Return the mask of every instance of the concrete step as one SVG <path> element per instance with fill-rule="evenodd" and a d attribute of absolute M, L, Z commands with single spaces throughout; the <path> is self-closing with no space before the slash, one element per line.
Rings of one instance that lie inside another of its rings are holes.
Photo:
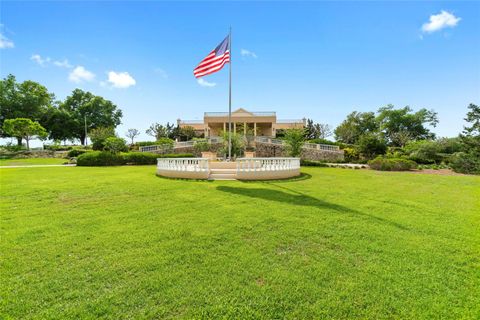
<path fill-rule="evenodd" d="M 211 173 L 209 176 L 208 180 L 236 180 L 235 178 L 235 174 L 233 173 Z"/>
<path fill-rule="evenodd" d="M 210 171 L 211 174 L 236 174 L 236 169 L 215 169 L 211 168 Z"/>
<path fill-rule="evenodd" d="M 210 169 L 236 169 L 236 162 L 224 162 L 214 161 L 210 161 L 209 164 Z"/>

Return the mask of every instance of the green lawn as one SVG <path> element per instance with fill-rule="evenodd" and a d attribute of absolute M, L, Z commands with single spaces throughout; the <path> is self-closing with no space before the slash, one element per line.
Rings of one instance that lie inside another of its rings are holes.
<path fill-rule="evenodd" d="M 67 159 L 57 158 L 26 158 L 24 159 L 0 159 L 0 166 L 15 166 L 36 165 L 59 165 L 69 161 Z"/>
<path fill-rule="evenodd" d="M 165 318 L 300 319 L 339 318 L 478 319 L 480 314 L 480 176 L 445 176 L 327 168 L 303 168 L 304 177 L 296 181 L 258 182 L 217 181 L 211 182 L 172 180 L 156 177 L 154 166 L 89 168 L 84 167 L 1 169 L 0 317 L 16 319 L 85 318 L 127 319 L 132 318 L 161 319 Z"/>

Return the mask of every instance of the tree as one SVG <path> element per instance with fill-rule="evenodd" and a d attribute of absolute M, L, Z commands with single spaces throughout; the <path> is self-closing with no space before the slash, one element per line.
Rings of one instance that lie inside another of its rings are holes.
<path fill-rule="evenodd" d="M 95 150 L 103 150 L 104 148 L 105 143 L 106 139 L 112 137 L 116 137 L 114 129 L 110 127 L 105 128 L 101 127 L 100 128 L 96 128 L 91 130 L 89 134 L 90 138 L 92 142 L 92 149 Z"/>
<path fill-rule="evenodd" d="M 480 107 L 472 103 L 468 107 L 469 110 L 465 119 L 471 126 L 464 126 L 464 130 L 460 136 L 463 146 L 464 152 L 455 153 L 451 163 L 452 168 L 457 172 L 473 174 L 480 174 Z"/>
<path fill-rule="evenodd" d="M 231 153 L 232 157 L 236 157 L 241 155 L 243 151 L 244 147 L 244 141 L 243 137 L 235 132 L 231 131 Z M 228 131 L 222 131 L 221 134 L 223 138 L 223 144 L 222 153 L 227 154 L 228 154 L 229 135 Z"/>
<path fill-rule="evenodd" d="M 18 118 L 14 119 L 6 119 L 3 124 L 3 128 L 6 134 L 11 135 L 9 136 L 19 137 L 26 140 L 27 150 L 29 150 L 29 141 L 35 137 L 37 137 L 41 139 L 45 139 L 48 135 L 45 129 L 37 122 L 27 118 Z"/>
<path fill-rule="evenodd" d="M 373 112 L 360 112 L 354 111 L 348 115 L 346 119 L 334 130 L 335 139 L 340 142 L 348 144 L 356 144 L 362 135 L 368 133 L 374 133 L 378 131 L 378 125 Z"/>
<path fill-rule="evenodd" d="M 47 109 L 43 116 L 41 121 L 49 133 L 49 139 L 63 141 L 70 140 L 74 140 L 76 135 L 72 132 L 72 128 L 75 124 L 74 120 L 70 113 L 64 110 L 51 106 L 47 108 Z"/>
<path fill-rule="evenodd" d="M 10 136 L 3 128 L 4 121 L 7 119 L 23 118 L 27 118 L 33 121 L 41 122 L 42 117 L 47 108 L 53 104 L 54 99 L 54 95 L 48 92 L 47 88 L 36 82 L 28 80 L 21 83 L 17 82 L 15 77 L 11 74 L 0 81 L 0 137 L 6 137 Z M 22 137 L 16 137 L 19 146 L 22 142 Z M 42 123 L 45 127 L 47 126 Z"/>
<path fill-rule="evenodd" d="M 472 150 L 480 152 L 480 107 L 472 103 L 466 108 L 471 110 L 467 112 L 467 116 L 463 119 L 467 122 L 471 124 L 470 126 L 464 126 L 464 129 L 460 137 L 462 141 L 466 148 L 467 152 Z"/>
<path fill-rule="evenodd" d="M 297 157 L 300 156 L 302 147 L 305 141 L 304 132 L 304 130 L 300 129 L 288 129 L 285 134 L 284 141 L 286 142 L 287 146 L 287 151 L 289 155 L 293 157 Z"/>
<path fill-rule="evenodd" d="M 425 126 L 428 125 L 435 127 L 438 122 L 437 113 L 432 110 L 428 110 L 424 108 L 414 113 L 412 109 L 408 106 L 395 110 L 393 105 L 387 105 L 387 106 L 380 108 L 376 120 L 378 122 L 379 128 L 389 143 L 393 146 L 403 147 L 409 140 L 417 140 L 432 139 L 436 136 Z"/>
<path fill-rule="evenodd" d="M 188 141 L 192 139 L 196 136 L 195 130 L 194 128 L 190 126 L 185 126 L 187 127 L 183 127 L 180 129 L 179 136 L 180 140 L 183 140 Z"/>
<path fill-rule="evenodd" d="M 150 125 L 150 126 L 146 131 L 147 134 L 151 136 L 155 137 L 156 140 L 159 140 L 161 138 L 168 137 L 168 132 L 167 127 L 164 126 L 158 123 L 154 123 Z"/>
<path fill-rule="evenodd" d="M 324 139 L 332 135 L 332 131 L 330 126 L 327 124 L 316 123 L 314 126 L 315 138 Z"/>
<path fill-rule="evenodd" d="M 376 156 L 385 154 L 387 147 L 386 143 L 378 134 L 370 133 L 366 133 L 359 138 L 357 150 L 364 158 L 371 159 L 375 158 Z"/>
<path fill-rule="evenodd" d="M 126 142 L 123 138 L 115 137 L 109 137 L 105 139 L 104 144 L 104 148 L 102 148 L 106 151 L 109 151 L 113 153 L 118 153 L 123 151 L 127 151 Z"/>
<path fill-rule="evenodd" d="M 116 105 L 100 96 L 96 96 L 89 92 L 86 92 L 80 89 L 75 89 L 70 96 L 67 97 L 64 102 L 60 105 L 60 109 L 70 114 L 73 120 L 71 131 L 72 136 L 80 140 L 83 145 L 85 144 L 85 119 L 87 124 L 87 131 L 89 132 L 93 129 L 103 127 L 109 127 L 114 128 L 121 123 L 122 111 L 118 109 Z"/>
<path fill-rule="evenodd" d="M 132 128 L 130 129 L 128 129 L 125 135 L 127 136 L 127 138 L 131 139 L 131 145 L 135 144 L 134 143 L 134 139 L 138 136 L 140 135 L 140 131 L 136 129 Z"/>
<path fill-rule="evenodd" d="M 315 125 L 312 119 L 307 119 L 304 131 L 305 138 L 309 140 L 318 138 L 315 131 Z"/>

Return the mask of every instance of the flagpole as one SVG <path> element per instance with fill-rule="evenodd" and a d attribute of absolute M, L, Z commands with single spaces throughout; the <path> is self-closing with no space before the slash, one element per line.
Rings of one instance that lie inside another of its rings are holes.
<path fill-rule="evenodd" d="M 232 57 L 231 36 L 231 28 L 230 26 L 229 35 L 229 56 L 230 54 L 229 61 L 229 112 L 228 116 L 229 128 L 228 140 L 229 138 L 228 145 L 228 158 L 230 162 L 232 160 L 231 155 L 231 151 L 232 147 L 231 142 L 231 103 L 232 99 L 231 90 L 232 70 L 232 65 L 231 67 L 232 61 Z"/>

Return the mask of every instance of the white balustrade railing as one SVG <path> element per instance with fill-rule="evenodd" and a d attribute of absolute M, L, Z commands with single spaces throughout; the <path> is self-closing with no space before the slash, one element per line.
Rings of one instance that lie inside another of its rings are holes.
<path fill-rule="evenodd" d="M 157 158 L 157 170 L 172 171 L 195 172 L 209 172 L 209 164 L 208 159 L 200 158 Z"/>
<path fill-rule="evenodd" d="M 338 151 L 340 150 L 339 146 L 333 145 L 322 144 L 304 143 L 303 148 L 309 149 L 313 149 L 331 151 Z M 255 141 L 262 143 L 267 143 L 279 145 L 283 145 L 285 144 L 283 140 L 279 139 L 274 139 L 267 137 L 256 137 Z"/>
<path fill-rule="evenodd" d="M 241 158 L 236 160 L 237 166 L 237 172 L 246 172 L 269 171 L 279 171 L 296 170 L 300 169 L 300 158 Z"/>
<path fill-rule="evenodd" d="M 303 148 L 310 149 L 322 150 L 331 151 L 337 151 L 339 150 L 339 146 L 334 145 L 320 144 L 308 143 L 304 143 Z"/>
<path fill-rule="evenodd" d="M 151 152 L 162 151 L 166 151 L 172 149 L 172 147 L 167 145 L 153 145 L 149 146 L 140 146 L 139 149 L 140 152 Z"/>

